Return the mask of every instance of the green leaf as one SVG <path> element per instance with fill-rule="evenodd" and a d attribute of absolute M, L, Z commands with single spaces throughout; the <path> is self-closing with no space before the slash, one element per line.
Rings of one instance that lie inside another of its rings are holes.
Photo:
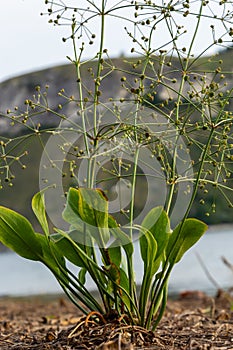
<path fill-rule="evenodd" d="M 129 279 L 125 271 L 121 268 L 120 269 L 120 297 L 123 302 L 128 310 L 130 310 L 131 304 L 131 300 L 129 296 L 129 289 L 130 291 L 129 283 Z"/>
<path fill-rule="evenodd" d="M 28 220 L 21 215 L 17 213 L 10 209 L 4 207 L 0 207 L 0 241 L 6 246 L 14 251 L 21 256 L 25 258 L 30 260 L 34 260 L 39 261 L 42 254 L 42 248 L 32 227 Z"/>
<path fill-rule="evenodd" d="M 46 214 L 44 199 L 44 193 L 40 192 L 39 192 L 33 196 L 32 201 L 32 207 L 33 211 L 37 218 L 44 232 L 48 237 L 49 235 L 49 229 Z"/>
<path fill-rule="evenodd" d="M 112 262 L 118 267 L 120 267 L 121 261 L 121 247 L 116 244 L 120 242 L 116 241 L 118 240 L 114 241 L 112 245 L 108 248 L 107 249 L 111 262 Z"/>
<path fill-rule="evenodd" d="M 68 234 L 70 238 L 70 240 L 65 237 L 61 232 L 62 231 L 57 229 L 58 233 L 59 234 L 55 234 L 51 235 L 51 238 L 56 246 L 60 252 L 62 252 L 65 257 L 72 263 L 77 266 L 82 267 L 86 267 L 85 260 L 84 256 L 81 256 L 77 250 L 72 242 L 73 239 L 72 234 Z M 79 248 L 83 250 L 83 246 L 80 244 L 76 242 L 76 243 L 79 247 Z"/>
<path fill-rule="evenodd" d="M 164 214 L 162 217 L 163 211 L 163 207 L 156 207 L 151 210 L 146 216 L 143 221 L 141 225 L 142 229 L 140 233 L 140 240 L 139 238 L 141 254 L 144 264 L 145 270 L 148 265 L 153 263 L 158 255 L 157 251 L 159 248 L 159 256 L 164 248 L 164 243 L 163 243 L 166 239 L 167 222 L 164 219 Z M 160 243 L 161 247 L 158 246 L 157 239 Z M 159 220 L 161 216 L 163 220 Z M 159 225 L 163 225 L 160 228 Z M 165 230 L 163 229 L 165 225 Z"/>
<path fill-rule="evenodd" d="M 131 239 L 122 231 L 114 218 L 110 215 L 108 217 L 108 224 L 111 235 L 118 241 L 120 246 L 124 249 L 127 256 L 130 257 L 132 256 L 134 249 Z"/>
<path fill-rule="evenodd" d="M 153 263 L 153 272 L 151 273 L 155 274 L 159 268 L 162 260 L 165 256 L 165 249 L 167 245 L 170 234 L 170 224 L 168 216 L 164 209 L 163 209 L 158 218 L 158 216 L 161 209 L 161 207 L 157 207 L 159 208 L 153 208 L 147 215 L 144 220 L 142 224 L 143 227 L 148 229 L 151 232 L 157 243 L 157 250 L 155 259 Z"/>
<path fill-rule="evenodd" d="M 66 278 L 67 273 L 66 268 L 65 260 L 62 252 L 59 251 L 53 241 L 50 240 L 45 236 L 41 234 L 37 233 L 36 234 L 37 239 L 41 246 L 42 250 L 42 255 L 40 261 L 44 263 L 53 273 L 59 281 L 59 277 Z M 67 282 L 69 281 L 67 278 Z"/>
<path fill-rule="evenodd" d="M 151 209 L 150 211 L 145 217 L 142 223 L 142 226 L 150 230 L 153 228 L 160 217 L 163 211 L 163 207 L 161 206 Z"/>
<path fill-rule="evenodd" d="M 80 284 L 84 286 L 86 282 L 86 277 L 87 269 L 85 268 L 81 268 L 78 275 L 78 278 L 80 282 Z"/>
<path fill-rule="evenodd" d="M 202 236 L 204 234 L 208 227 L 206 224 L 199 220 L 191 218 L 184 220 L 184 223 L 180 223 L 174 230 L 171 234 L 168 243 L 166 251 L 166 256 L 168 257 L 168 261 L 172 264 L 178 263 L 186 251 L 190 249 Z"/>
<path fill-rule="evenodd" d="M 140 315 L 142 320 L 144 320 L 148 300 L 150 292 L 153 275 L 154 269 L 154 263 L 157 251 L 157 243 L 150 231 L 145 229 L 144 235 L 140 237 L 140 244 L 141 256 L 143 260 L 144 264 L 144 271 L 140 293 L 139 302 L 139 309 Z"/>
<path fill-rule="evenodd" d="M 124 289 L 129 293 L 129 280 L 127 275 L 125 271 L 121 268 L 120 269 L 120 286 Z M 127 295 L 124 292 L 122 293 L 125 295 Z"/>
<path fill-rule="evenodd" d="M 161 212 L 161 207 L 156 207 L 158 208 L 153 208 L 147 215 L 143 221 L 142 226 L 150 231 L 155 239 L 157 243 L 158 247 L 156 257 L 156 259 L 163 254 L 163 253 L 168 241 L 170 233 L 170 226 L 169 219 L 167 214 L 163 209 Z"/>
<path fill-rule="evenodd" d="M 143 221 L 141 226 L 140 247 L 141 254 L 144 264 L 144 271 L 140 293 L 139 302 L 139 308 L 141 319 L 143 324 L 145 317 L 147 306 L 152 285 L 153 278 L 160 266 L 161 262 L 164 257 L 164 253 L 167 243 L 169 235 L 170 228 L 168 216 L 162 207 L 156 207 L 151 210 L 146 216 Z"/>
<path fill-rule="evenodd" d="M 146 270 L 150 267 L 151 268 L 156 256 L 157 250 L 157 243 L 150 231 L 145 229 L 144 232 L 144 234 L 139 238 L 140 246 L 141 256 L 144 262 L 144 270 Z"/>
<path fill-rule="evenodd" d="M 70 230 L 69 230 L 68 234 L 72 239 L 73 241 L 77 243 L 81 246 L 86 246 L 91 247 L 93 244 L 90 232 L 89 230 L 86 230 L 86 232 L 81 231 L 81 232 L 73 227 L 75 226 L 70 226 Z"/>
<path fill-rule="evenodd" d="M 91 234 L 98 244 L 98 245 L 103 247 L 109 240 L 110 236 L 108 226 L 108 202 L 102 191 L 98 189 L 82 188 L 76 189 L 70 188 L 67 199 L 67 203 L 63 215 L 64 220 L 75 226 L 79 230 L 81 227 L 82 232 L 86 232 L 83 229 L 85 225 L 89 226 Z"/>
<path fill-rule="evenodd" d="M 77 263 L 76 258 L 78 257 L 83 261 L 83 265 L 82 266 L 86 267 L 88 271 L 92 277 L 94 280 L 94 278 L 91 274 L 91 272 L 96 271 L 96 276 L 94 277 L 98 276 L 98 271 L 101 272 L 101 278 L 105 277 L 105 273 L 100 266 L 99 267 L 94 258 L 87 252 L 89 247 L 84 246 L 86 250 L 84 252 L 84 249 L 79 246 L 78 243 L 74 242 L 74 241 L 70 235 L 62 230 L 56 229 L 58 233 L 71 243 L 71 244 L 75 251 L 75 255 L 74 253 L 73 255 L 74 251 L 70 252 L 69 251 L 67 252 L 65 251 L 67 259 L 68 259 L 76 265 L 78 266 Z M 104 282 L 100 278 L 100 280 L 94 282 L 98 285 L 100 285 Z M 57 240 L 60 241 L 60 238 Z"/>

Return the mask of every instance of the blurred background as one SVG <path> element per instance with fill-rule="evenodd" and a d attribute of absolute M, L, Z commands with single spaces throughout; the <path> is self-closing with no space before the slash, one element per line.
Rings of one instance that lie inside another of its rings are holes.
<path fill-rule="evenodd" d="M 16 106 L 23 108 L 24 100 L 31 97 L 37 85 L 50 85 L 49 95 L 50 104 L 56 106 L 60 101 L 57 95 L 58 90 L 64 87 L 68 95 L 73 93 L 76 84 L 73 80 L 74 70 L 66 56 L 73 56 L 71 41 L 62 42 L 62 38 L 69 35 L 69 27 L 54 28 L 48 21 L 48 17 L 39 15 L 47 11 L 43 0 L 32 0 L 9 0 L 1 5 L 0 18 L 1 47 L 0 66 L 0 112 L 6 113 L 7 109 L 12 109 Z M 216 197 L 214 193 L 210 193 L 205 199 L 205 206 L 200 206 L 200 197 L 198 197 L 192 211 L 192 216 L 202 219 L 210 225 L 212 238 L 204 238 L 203 245 L 194 248 L 201 251 L 202 257 L 214 275 L 220 276 L 222 267 L 221 256 L 225 254 L 229 260 L 233 261 L 233 251 L 231 255 L 233 228 L 233 221 L 232 208 L 223 205 L 223 199 Z M 13 187 L 5 185 L 0 192 L 0 204 L 18 211 L 30 219 L 36 227 L 37 225 L 30 208 L 31 196 L 39 190 L 39 175 L 40 157 L 42 150 L 40 141 L 35 139 L 28 139 L 28 143 L 23 146 L 22 151 L 29 149 L 28 157 L 22 158 L 22 162 L 13 166 L 13 171 L 17 174 Z M 19 258 L 12 255 L 0 253 L 1 278 L 3 279 L 0 289 L 0 296 L 4 294 L 19 294 L 51 292 L 58 291 L 50 286 L 50 276 L 48 271 L 45 278 L 43 267 L 38 267 L 39 271 L 37 275 L 35 264 L 26 262 Z M 206 276 L 200 266 L 193 249 L 189 259 L 181 265 L 173 282 L 176 288 L 188 288 L 190 284 L 189 273 L 190 269 L 185 266 L 199 266 L 191 277 L 197 286 L 206 290 L 211 288 Z M 119 60 L 129 55 L 129 48 L 128 37 L 124 31 L 119 36 L 119 27 L 112 22 L 111 29 L 106 37 L 106 44 L 112 57 L 119 64 Z M 223 59 L 225 70 L 232 72 L 232 50 L 219 47 L 209 51 L 208 55 L 217 54 L 217 60 Z M 12 129 L 0 118 L 0 135 L 13 138 L 24 133 L 21 127 Z M 106 92 L 119 94 L 119 76 L 117 75 L 106 84 Z M 208 40 L 208 32 L 204 26 L 197 44 L 193 53 L 198 54 Z M 233 281 L 233 275 L 228 271 L 218 281 L 226 286 L 230 286 Z M 96 52 L 97 48 L 93 46 L 85 52 L 86 58 L 92 58 L 92 52 Z M 217 204 L 216 213 L 206 214 L 210 212 L 213 201 Z M 50 119 L 47 125 L 54 125 L 58 122 Z M 40 290 L 38 283 L 41 279 L 45 281 Z M 15 278 L 9 273 L 9 269 L 16 272 Z M 28 282 L 20 283 L 23 274 Z M 88 86 L 88 76 L 84 77 Z M 23 165 L 27 166 L 25 170 L 21 169 Z M 20 277 L 16 285 L 16 276 Z M 33 282 L 32 275 L 37 277 Z M 68 107 L 64 111 L 69 114 Z M 26 265 L 30 271 L 28 275 Z M 205 26 L 209 27 L 208 20 Z M 165 39 L 161 35 L 161 40 Z"/>

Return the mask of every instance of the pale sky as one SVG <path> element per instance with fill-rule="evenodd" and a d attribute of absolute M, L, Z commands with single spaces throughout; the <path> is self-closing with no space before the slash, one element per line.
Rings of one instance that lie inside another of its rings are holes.
<path fill-rule="evenodd" d="M 62 42 L 62 37 L 68 33 L 69 28 L 59 27 L 55 27 L 48 23 L 48 17 L 39 15 L 47 9 L 43 0 L 6 0 L 1 2 L 0 19 L 0 82 L 11 77 L 57 64 L 68 63 L 66 56 L 73 56 L 71 41 Z M 119 27 L 115 32 L 115 37 L 112 29 L 107 32 L 106 41 L 111 48 L 111 52 L 113 56 L 117 56 L 125 50 L 129 49 L 129 43 L 126 41 L 122 41 L 122 37 L 119 34 Z M 93 45 L 90 49 L 96 53 L 97 51 Z M 126 32 L 122 35 L 126 38 Z M 90 50 L 88 56 L 92 56 Z"/>
<path fill-rule="evenodd" d="M 1 4 L 0 17 L 0 45 L 1 49 L 0 62 L 0 81 L 12 76 L 46 67 L 52 65 L 67 62 L 66 55 L 69 54 L 69 44 L 64 44 L 61 39 L 62 34 L 57 29 L 47 23 L 49 19 L 45 16 L 39 16 L 45 9 L 44 0 L 7 0 Z"/>
<path fill-rule="evenodd" d="M 73 57 L 72 47 L 70 41 L 63 43 L 61 38 L 68 33 L 66 27 L 54 27 L 48 23 L 48 16 L 40 16 L 40 12 L 45 12 L 46 6 L 43 0 L 6 0 L 1 2 L 0 19 L 0 81 L 22 74 L 36 70 L 42 69 L 52 65 L 68 63 L 67 55 Z M 110 52 L 112 57 L 117 56 L 124 52 L 128 54 L 132 45 L 124 30 L 119 28 L 119 23 L 115 23 L 111 17 L 111 24 L 109 24 L 109 29 L 106 33 L 106 45 Z M 204 26 L 199 38 L 199 47 L 196 47 L 196 51 L 206 45 L 207 32 Z M 92 45 L 86 55 L 92 56 L 92 53 L 96 53 L 98 48 Z M 164 32 L 156 37 L 156 40 L 164 39 Z M 189 19 L 188 26 L 192 28 L 192 24 Z M 186 38 L 188 41 L 188 34 Z"/>

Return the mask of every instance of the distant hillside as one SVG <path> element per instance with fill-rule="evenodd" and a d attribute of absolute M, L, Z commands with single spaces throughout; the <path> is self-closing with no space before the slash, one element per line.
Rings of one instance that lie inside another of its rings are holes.
<path fill-rule="evenodd" d="M 64 101 L 58 95 L 59 89 L 64 89 L 68 96 L 73 95 L 78 99 L 75 73 L 75 69 L 73 65 L 69 64 L 51 68 L 17 77 L 6 81 L 0 84 L 0 112 L 5 113 L 7 109 L 14 109 L 15 106 L 24 109 L 24 101 L 35 93 L 35 87 L 39 85 L 43 91 L 46 85 L 49 85 L 48 96 L 49 105 L 56 110 L 57 106 Z M 13 188 L 6 187 L 0 191 L 0 203 L 19 211 L 30 218 L 32 218 L 32 213 L 29 209 L 32 195 L 38 190 L 38 172 L 40 157 L 42 150 L 39 140 L 29 140 L 29 154 L 25 161 L 29 168 L 23 171 L 17 166 L 15 167 L 16 177 Z M 131 86 L 135 85 L 135 72 L 140 72 L 140 64 L 135 68 L 131 68 L 140 58 L 128 59 L 120 58 L 111 61 L 111 66 L 117 67 L 117 69 L 112 68 L 111 74 L 107 75 L 101 85 L 101 89 L 102 93 L 101 100 L 106 102 L 110 98 L 116 99 L 123 98 L 128 98 L 130 94 L 122 85 L 122 76 L 126 77 L 127 81 Z M 197 70 L 203 70 L 203 66 L 208 71 L 216 67 L 216 63 L 220 58 L 223 60 L 222 69 L 232 73 L 232 50 L 227 50 L 208 62 L 208 58 L 203 58 L 201 65 L 197 65 Z M 233 222 L 232 209 L 225 209 L 210 218 L 204 218 L 200 210 L 200 206 L 197 201 L 192 211 L 192 215 L 202 218 L 211 223 L 216 223 Z M 0 117 L 0 136 L 14 137 L 19 135 L 24 132 L 24 127 L 19 124 L 12 128 L 9 121 Z M 94 84 L 91 78 L 91 70 L 96 70 L 96 62 L 91 62 L 90 64 L 83 66 L 82 77 L 82 82 L 86 89 L 87 93 L 94 88 Z M 42 127 L 56 126 L 60 120 L 52 116 L 48 117 L 46 114 L 37 118 Z M 63 109 L 63 114 L 70 115 L 76 112 L 74 105 L 68 104 Z M 158 101 L 166 98 L 166 89 L 159 87 L 156 97 Z M 179 62 L 174 57 L 173 64 L 179 69 Z M 179 79 L 178 73 L 173 73 L 174 78 Z M 179 85 L 179 81 L 173 85 L 174 90 Z M 106 65 L 105 70 L 107 74 L 110 66 Z M 132 70 L 134 74 L 130 74 Z"/>
<path fill-rule="evenodd" d="M 4 112 L 8 109 L 12 109 L 16 106 L 19 108 L 24 108 L 24 102 L 26 98 L 31 98 L 35 92 L 35 87 L 39 85 L 43 91 L 46 85 L 49 85 L 48 96 L 48 100 L 49 106 L 55 109 L 60 103 L 64 103 L 64 99 L 58 96 L 59 89 L 64 89 L 68 96 L 73 95 L 78 98 L 75 68 L 73 64 L 65 64 L 67 65 L 58 66 L 35 72 L 10 79 L 0 84 L 0 112 Z M 105 77 L 101 84 L 102 95 L 101 100 L 105 102 L 110 98 L 118 99 L 121 98 L 127 98 L 128 94 L 126 90 L 122 86 L 121 79 L 123 75 L 127 75 L 127 80 L 130 84 L 134 85 L 135 76 L 128 74 L 122 73 L 122 70 L 129 70 L 130 64 L 125 62 L 120 59 L 115 59 L 110 62 L 115 65 L 119 69 L 113 69 L 110 74 Z M 93 80 L 91 77 L 91 71 L 96 69 L 96 62 L 91 62 L 87 65 L 83 66 L 82 73 L 82 82 L 85 87 L 87 97 L 89 91 L 94 91 L 94 85 Z M 1 133 L 4 133 L 14 135 L 20 132 L 20 125 L 16 128 L 11 128 L 7 122 L 8 121 L 0 119 Z M 67 115 L 73 114 L 75 111 L 73 106 L 68 105 L 63 108 L 63 113 Z M 40 118 L 40 123 L 45 126 L 45 125 L 57 123 L 57 121 L 42 117 L 42 121 Z M 106 66 L 106 72 L 110 69 Z"/>
<path fill-rule="evenodd" d="M 58 91 L 63 88 L 68 96 L 73 95 L 78 99 L 78 97 L 75 68 L 73 64 L 66 64 L 31 73 L 13 78 L 0 83 L 0 112 L 4 113 L 7 109 L 12 109 L 16 106 L 23 109 L 25 99 L 30 98 L 35 94 L 35 87 L 40 85 L 43 92 L 47 84 L 49 86 L 48 95 L 48 105 L 56 110 L 56 106 L 65 101 L 58 95 Z M 102 75 L 106 75 L 101 83 L 101 101 L 106 102 L 111 98 L 115 100 L 122 98 L 126 99 L 130 97 L 130 93 L 122 85 L 122 77 L 126 78 L 128 86 L 136 86 L 135 81 L 135 77 L 140 76 L 142 66 L 139 62 L 142 58 L 126 58 L 113 59 L 105 64 Z M 212 58 L 204 57 L 200 59 L 195 63 L 193 68 L 197 73 L 206 70 L 206 72 L 213 71 L 217 68 L 219 59 L 223 60 L 222 71 L 233 72 L 232 59 L 233 50 L 228 50 L 224 51 Z M 96 69 L 96 64 L 94 60 L 82 66 L 82 82 L 85 87 L 86 97 L 89 91 L 94 91 L 94 83 L 91 75 Z M 165 65 L 162 71 L 167 75 L 169 79 L 178 80 L 172 86 L 174 90 L 178 89 L 180 76 L 180 62 L 174 57 L 172 61 L 174 69 L 169 68 Z M 0 117 L 0 122 L 1 134 L 16 135 L 20 132 L 20 126 L 11 128 L 6 120 Z M 156 100 L 159 101 L 168 98 L 167 89 L 160 85 L 156 87 Z M 57 120 L 50 116 L 50 118 L 40 118 L 40 123 L 45 126 L 56 125 Z M 63 114 L 70 115 L 75 112 L 73 105 L 69 104 L 63 108 Z M 153 61 L 153 68 L 155 73 L 158 65 L 156 56 Z M 149 90 L 150 86 L 149 79 L 145 81 L 145 90 Z M 172 97 L 172 91 L 170 91 L 168 96 Z M 153 74 L 150 70 L 149 75 Z"/>

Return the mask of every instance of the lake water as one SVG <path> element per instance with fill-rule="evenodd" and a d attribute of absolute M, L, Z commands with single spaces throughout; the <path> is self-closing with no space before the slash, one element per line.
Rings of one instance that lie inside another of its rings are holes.
<path fill-rule="evenodd" d="M 212 294 L 216 292 L 216 288 L 207 276 L 198 258 L 200 257 L 209 273 L 220 287 L 226 289 L 233 286 L 233 272 L 223 264 L 221 257 L 223 256 L 233 264 L 233 226 L 220 226 L 211 228 L 201 239 L 183 258 L 174 268 L 171 276 L 169 289 L 170 293 L 178 293 L 184 290 L 200 290 Z M 1 281 L 0 288 L 0 296 L 20 296 L 42 294 L 51 294 L 63 292 L 53 276 L 45 266 L 38 262 L 33 262 L 22 258 L 13 253 L 0 253 L 0 277 Z M 140 259 L 138 242 L 135 246 L 136 257 L 135 262 L 136 279 L 139 284 L 142 277 L 142 264 Z M 88 287 L 94 290 L 94 285 L 88 280 Z"/>

